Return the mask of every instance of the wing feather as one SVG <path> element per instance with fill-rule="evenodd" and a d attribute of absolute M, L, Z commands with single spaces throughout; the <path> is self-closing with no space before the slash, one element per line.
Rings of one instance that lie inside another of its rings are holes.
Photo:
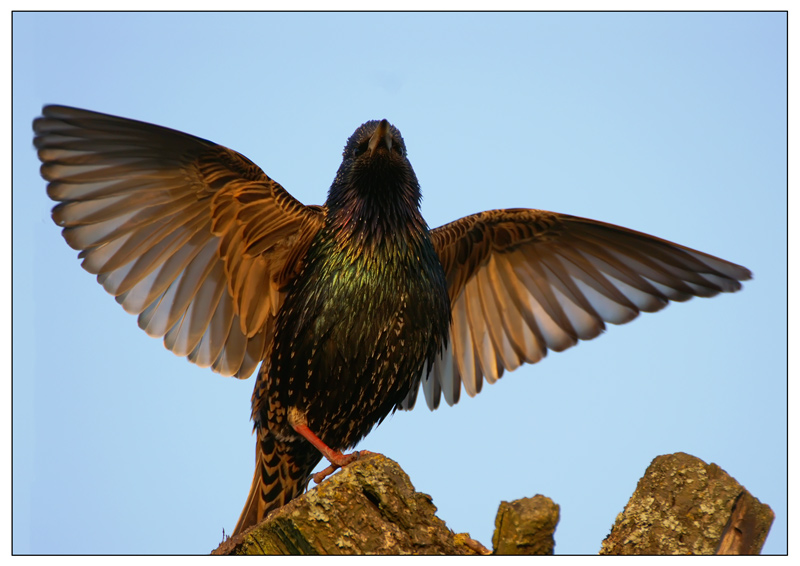
<path fill-rule="evenodd" d="M 275 317 L 282 302 L 286 285 L 296 273 L 313 237 L 325 221 L 322 208 L 302 205 L 247 158 L 217 144 L 173 130 L 141 122 L 68 107 L 46 106 L 41 117 L 34 121 L 34 143 L 42 162 L 41 173 L 48 182 L 48 195 L 58 203 L 51 214 L 69 245 L 80 252 L 83 264 L 129 313 L 137 314 L 140 327 L 152 336 L 163 337 L 166 348 L 202 366 L 207 366 L 224 375 L 248 377 L 267 353 Z"/>
<path fill-rule="evenodd" d="M 641 312 L 656 312 L 672 301 L 685 301 L 694 296 L 710 297 L 722 292 L 736 292 L 751 275 L 746 268 L 666 240 L 602 222 L 550 212 L 525 209 L 494 210 L 469 216 L 431 231 L 432 239 L 446 274 L 453 316 L 450 335 L 451 343 L 422 382 L 429 408 L 437 408 L 442 392 L 448 405 L 458 402 L 461 385 L 470 397 L 480 392 L 484 378 L 491 383 L 523 363 L 536 363 L 550 350 L 561 351 L 603 333 L 606 323 L 623 324 L 635 318 Z"/>

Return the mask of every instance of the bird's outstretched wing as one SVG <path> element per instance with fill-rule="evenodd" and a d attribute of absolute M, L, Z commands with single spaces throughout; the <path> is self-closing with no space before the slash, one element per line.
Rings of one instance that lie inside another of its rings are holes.
<path fill-rule="evenodd" d="M 282 301 L 284 285 L 293 277 L 314 235 L 325 221 L 321 207 L 302 205 L 246 157 L 212 142 L 173 130 L 141 122 L 63 106 L 46 106 L 33 125 L 42 175 L 48 182 L 48 196 L 59 203 L 51 212 L 69 246 L 81 251 L 82 264 L 129 313 L 138 314 L 139 326 L 152 336 L 164 338 L 165 347 L 197 364 L 228 376 L 248 377 L 263 358 L 272 336 L 275 316 Z"/>
<path fill-rule="evenodd" d="M 547 350 L 562 351 L 582 340 L 593 339 L 605 329 L 605 323 L 624 324 L 643 312 L 659 311 L 671 301 L 685 301 L 693 296 L 708 297 L 741 289 L 739 281 L 751 278 L 750 272 L 745 268 L 701 252 L 642 233 L 597 221 L 539 210 L 511 209 L 489 211 L 462 218 L 432 231 L 432 240 L 446 273 L 453 316 L 448 349 L 421 382 L 429 408 L 436 409 L 442 394 L 449 405 L 458 402 L 462 383 L 470 397 L 481 391 L 484 378 L 490 383 L 524 363 L 535 363 L 547 354 Z M 406 399 L 405 408 L 413 405 L 416 390 Z"/>

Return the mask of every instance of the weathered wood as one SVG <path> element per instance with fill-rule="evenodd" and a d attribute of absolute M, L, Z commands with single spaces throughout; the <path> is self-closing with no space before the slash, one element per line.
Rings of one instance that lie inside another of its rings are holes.
<path fill-rule="evenodd" d="M 408 477 L 395 462 L 379 454 L 370 454 L 349 465 L 302 496 L 270 514 L 264 521 L 238 536 L 222 543 L 213 554 L 446 554 L 465 555 L 490 554 L 487 549 L 467 535 L 455 535 L 435 514 L 436 509 L 429 496 L 416 492 Z"/>
<path fill-rule="evenodd" d="M 501 501 L 495 521 L 495 529 L 492 541 L 495 555 L 553 555 L 555 544 L 553 535 L 559 520 L 559 506 L 549 498 L 542 495 L 537 495 L 532 498 L 525 498 L 509 502 Z"/>
<path fill-rule="evenodd" d="M 701 459 L 682 453 L 656 457 L 638 483 L 636 490 L 623 511 L 618 516 L 610 534 L 603 542 L 600 554 L 637 554 L 660 555 L 685 554 L 759 554 L 775 515 L 768 506 L 761 503 L 716 464 L 705 464 Z"/>
<path fill-rule="evenodd" d="M 465 534 L 454 534 L 435 514 L 436 509 L 429 496 L 415 491 L 408 477 L 395 462 L 379 454 L 370 454 L 341 470 L 317 487 L 272 513 L 260 524 L 219 546 L 213 554 L 437 554 L 478 555 L 490 553 L 485 547 Z M 761 503 L 715 464 L 708 465 L 693 456 L 678 453 L 655 458 L 639 482 L 636 490 L 602 545 L 600 554 L 756 554 L 760 552 L 775 515 L 767 505 Z M 500 504 L 493 541 L 494 554 L 554 554 L 554 536 L 561 509 L 546 496 L 538 496 Z"/>
<path fill-rule="evenodd" d="M 730 519 L 724 530 L 715 554 L 722 555 L 741 555 L 758 554 L 763 545 L 775 515 L 768 506 L 761 503 L 747 491 L 743 491 L 734 503 Z"/>

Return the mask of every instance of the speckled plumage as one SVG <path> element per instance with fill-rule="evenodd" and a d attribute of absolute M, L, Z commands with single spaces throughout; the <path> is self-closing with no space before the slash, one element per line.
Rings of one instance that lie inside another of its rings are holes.
<path fill-rule="evenodd" d="M 351 448 L 395 408 L 412 409 L 421 388 L 429 409 L 458 402 L 462 388 L 473 396 L 511 370 L 600 335 L 607 323 L 621 324 L 673 302 L 737 291 L 751 275 L 746 268 L 672 242 L 598 221 L 534 209 L 495 210 L 474 214 L 429 231 L 419 212 L 419 187 L 399 132 L 385 121 L 366 122 L 349 139 L 325 206 L 304 206 L 243 155 L 204 139 L 150 124 L 64 106 L 47 106 L 34 122 L 35 142 L 49 196 L 59 203 L 51 213 L 69 246 L 80 251 L 83 265 L 128 312 L 138 315 L 139 326 L 173 352 L 221 374 L 245 379 L 261 364 L 253 394 L 252 415 L 257 433 L 256 464 L 251 490 L 235 531 L 240 532 L 302 492 L 323 449 L 334 464 L 339 450 Z"/>
<path fill-rule="evenodd" d="M 395 129 L 388 130 L 393 142 L 374 151 L 356 154 L 359 145 L 371 138 L 379 122 L 368 122 L 355 132 L 344 149 L 344 160 L 329 192 L 324 226 L 313 240 L 297 277 L 290 283 L 276 322 L 274 344 L 259 373 L 253 396 L 253 418 L 261 443 L 280 443 L 290 445 L 293 457 L 305 462 L 305 472 L 296 478 L 304 483 L 319 460 L 319 452 L 293 430 L 286 413 L 290 406 L 302 411 L 308 425 L 328 446 L 341 451 L 352 447 L 398 406 L 418 383 L 425 363 L 431 366 L 446 343 L 450 320 L 449 301 L 444 273 L 418 208 L 420 196 L 418 183 L 405 154 L 401 136 Z M 255 477 L 250 499 L 257 496 L 263 476 Z M 241 520 L 236 533 L 249 523 Z M 256 458 L 263 459 L 266 452 L 262 449 Z"/>

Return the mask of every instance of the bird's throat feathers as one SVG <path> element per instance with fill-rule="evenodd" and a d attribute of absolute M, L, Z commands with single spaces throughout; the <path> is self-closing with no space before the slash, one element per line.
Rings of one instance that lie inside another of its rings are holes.
<path fill-rule="evenodd" d="M 368 248 L 405 246 L 427 233 L 427 226 L 419 210 L 420 192 L 417 182 L 412 173 L 410 177 L 402 174 L 399 178 L 390 179 L 382 175 L 361 175 L 343 179 L 339 175 L 331 188 L 326 205 L 327 209 L 327 227 L 340 244 Z"/>

